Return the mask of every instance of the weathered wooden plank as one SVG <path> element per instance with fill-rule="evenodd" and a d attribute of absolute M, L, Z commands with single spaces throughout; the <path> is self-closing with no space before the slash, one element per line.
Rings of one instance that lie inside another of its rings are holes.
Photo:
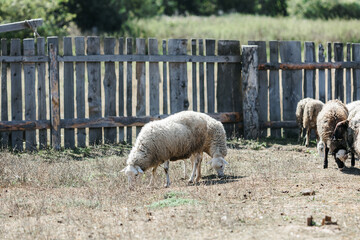
<path fill-rule="evenodd" d="M 126 106 L 126 110 L 127 116 L 132 116 L 132 62 L 128 61 L 127 64 L 127 88 L 126 92 L 127 92 Z M 127 38 L 126 41 L 126 46 L 127 54 L 132 54 L 133 49 L 132 45 L 133 43 L 132 38 Z M 127 137 L 126 139 L 127 143 L 132 144 L 132 129 L 131 127 L 127 127 Z"/>
<path fill-rule="evenodd" d="M 360 69 L 353 69 L 353 101 L 358 100 L 360 100 Z M 355 61 L 360 61 L 360 43 L 353 43 L 352 46 L 352 60 Z"/>
<path fill-rule="evenodd" d="M 146 72 L 145 63 L 143 62 L 136 62 L 136 70 L 137 92 L 137 96 L 136 115 L 139 116 L 145 116 L 146 114 Z M 136 50 L 137 54 L 142 55 L 146 54 L 145 53 L 145 39 L 140 38 L 136 38 Z M 138 135 L 141 129 L 141 127 L 136 127 L 136 136 Z"/>
<path fill-rule="evenodd" d="M 40 18 L 38 19 L 34 19 L 17 22 L 10 23 L 6 24 L 1 24 L 0 27 L 0 33 L 6 32 L 15 31 L 21 30 L 29 28 L 36 28 L 42 25 L 43 21 L 44 20 Z"/>
<path fill-rule="evenodd" d="M 101 117 L 102 113 L 101 86 L 101 64 L 98 62 L 87 62 L 88 82 L 88 96 L 89 116 L 90 118 L 97 117 Z M 87 37 L 87 55 L 100 55 L 100 37 Z M 93 128 L 89 130 L 89 145 L 100 144 L 102 143 L 102 128 Z"/>
<path fill-rule="evenodd" d="M 67 129 L 76 128 L 80 129 L 94 127 L 96 128 L 101 127 L 113 127 L 138 126 L 142 126 L 151 121 L 163 119 L 170 115 L 164 114 L 162 115 L 153 116 L 133 117 L 126 117 L 122 116 L 118 117 L 112 117 L 114 116 L 99 118 L 87 118 L 65 119 L 60 119 L 60 127 Z M 23 120 L 21 121 L 0 121 L 0 132 L 9 131 L 23 131 L 41 129 L 51 129 L 51 124 L 50 120 L 43 120 L 27 121 Z M 218 113 L 208 114 L 210 116 L 219 121 L 223 123 L 237 123 L 242 121 L 242 114 L 238 112 L 226 112 L 222 113 Z"/>
<path fill-rule="evenodd" d="M 47 95 L 46 94 L 46 63 L 37 63 L 36 65 L 37 69 L 37 73 L 38 83 L 37 87 L 38 105 L 38 119 L 41 120 L 46 120 L 47 116 L 48 110 L 46 102 Z M 39 149 L 43 149 L 47 147 L 48 143 L 47 142 L 47 132 L 49 132 L 45 129 L 41 129 L 40 131 L 39 129 Z M 45 39 L 41 37 L 37 39 L 37 55 L 39 56 L 43 56 L 46 54 L 45 51 Z"/>
<path fill-rule="evenodd" d="M 318 72 L 319 76 L 319 100 L 323 102 L 325 102 L 326 98 L 325 83 L 325 70 L 321 69 L 320 68 Z M 322 44 L 320 42 L 319 46 L 318 57 L 319 63 L 321 63 L 325 62 L 324 48 Z"/>
<path fill-rule="evenodd" d="M 342 69 L 336 69 L 335 72 L 335 99 L 339 99 L 342 101 L 344 101 L 344 81 L 343 76 L 344 70 Z M 343 43 L 334 43 L 334 54 L 335 62 L 344 60 L 343 47 Z"/>
<path fill-rule="evenodd" d="M 198 62 L 221 63 L 236 63 L 241 62 L 240 56 L 204 56 L 182 55 L 136 55 L 130 54 L 121 56 L 119 55 L 115 56 L 111 55 L 103 55 L 81 56 L 58 56 L 58 61 L 62 62 L 83 61 L 89 62 L 110 61 L 122 61 L 145 62 L 162 62 L 164 61 L 174 63 Z M 15 57 L 0 57 L 0 60 L 13 61 L 40 61 L 39 57 L 27 58 Z"/>
<path fill-rule="evenodd" d="M 168 112 L 168 95 L 167 72 L 167 62 L 164 61 L 163 64 L 163 114 L 167 114 Z M 162 43 L 163 56 L 166 56 L 167 54 L 167 44 L 166 40 L 163 40 Z"/>
<path fill-rule="evenodd" d="M 259 82 L 259 92 L 258 97 L 261 104 L 260 103 L 258 115 L 259 113 L 259 119 L 260 123 L 268 121 L 268 90 L 269 86 L 268 81 L 267 71 L 260 71 L 258 72 Z M 260 64 L 265 63 L 267 62 L 266 43 L 265 41 L 249 41 L 248 44 L 251 45 L 257 45 L 258 47 L 258 63 Z M 267 135 L 267 129 L 263 129 L 261 132 L 261 137 L 266 137 Z"/>
<path fill-rule="evenodd" d="M 41 63 L 48 62 L 50 61 L 49 57 L 44 55 L 45 56 L 0 56 L 0 62 L 11 63 Z"/>
<path fill-rule="evenodd" d="M 7 74 L 8 64 L 6 63 L 2 63 L 1 71 L 1 121 L 8 121 L 8 92 L 8 87 Z M 5 148 L 9 147 L 9 132 L 4 132 L 0 133 L 0 147 Z M 2 56 L 4 56 L 8 55 L 7 40 L 8 39 L 1 39 L 1 48 Z"/>
<path fill-rule="evenodd" d="M 192 103 L 193 111 L 197 111 L 197 65 L 196 63 L 192 63 Z M 197 43 L 196 39 L 192 39 L 191 41 L 192 49 L 192 54 L 193 56 L 197 54 L 196 41 Z"/>
<path fill-rule="evenodd" d="M 159 85 L 161 80 L 160 79 L 159 64 L 157 63 L 149 63 L 149 81 L 150 91 L 149 89 L 150 104 L 149 109 L 150 107 L 150 115 L 157 115 L 161 112 L 159 112 L 160 108 L 159 104 Z M 158 53 L 158 43 L 157 39 L 149 39 L 148 42 L 148 54 L 151 55 L 157 55 Z"/>
<path fill-rule="evenodd" d="M 74 110 L 75 112 L 74 105 L 74 62 L 65 62 L 64 65 L 64 119 L 70 119 L 74 118 Z M 74 129 L 65 129 L 64 134 L 64 144 L 65 148 L 75 148 L 75 136 Z M 72 41 L 72 37 L 64 37 L 63 42 L 63 48 L 64 54 L 69 56 L 73 55 Z"/>
<path fill-rule="evenodd" d="M 23 68 L 24 68 L 25 90 L 25 120 L 36 120 L 36 106 L 35 83 L 35 63 L 24 63 Z M 31 151 L 36 150 L 36 130 L 25 131 L 26 146 L 26 150 Z M 35 55 L 35 48 L 34 39 L 24 39 L 23 43 L 24 55 L 29 56 Z"/>
<path fill-rule="evenodd" d="M 262 124 L 261 128 L 282 129 L 280 128 L 292 128 L 297 129 L 298 127 L 297 122 L 295 121 L 269 121 L 271 122 L 266 122 Z"/>
<path fill-rule="evenodd" d="M 105 116 L 116 116 L 116 83 L 115 62 L 105 62 L 105 74 L 103 83 L 105 95 Z M 116 143 L 117 137 L 117 132 L 116 128 L 104 128 L 104 143 Z M 104 54 L 113 55 L 115 52 L 116 38 L 104 38 Z"/>
<path fill-rule="evenodd" d="M 306 70 L 327 69 L 339 69 L 350 68 L 359 69 L 360 67 L 360 63 L 359 61 L 355 62 L 354 61 L 350 62 L 342 62 L 338 61 L 340 62 L 335 62 L 315 63 L 317 62 L 309 63 L 289 63 L 291 62 L 283 63 L 269 63 L 259 64 L 258 69 L 261 70 L 300 70 L 304 69 Z"/>
<path fill-rule="evenodd" d="M 50 91 L 51 121 L 51 137 L 52 147 L 56 150 L 60 150 L 61 145 L 60 122 L 60 102 L 59 79 L 59 65 L 56 59 L 57 54 L 58 50 L 57 48 L 58 44 L 58 39 L 54 38 L 50 39 L 48 37 L 49 55 L 51 60 L 49 68 L 50 86 Z"/>
<path fill-rule="evenodd" d="M 351 79 L 351 70 L 352 69 L 348 68 L 346 70 L 346 103 L 350 103 L 352 100 Z M 347 49 L 346 60 L 347 62 L 351 62 L 351 44 L 349 43 L 347 43 Z"/>
<path fill-rule="evenodd" d="M 187 95 L 187 87 L 188 83 L 187 74 L 187 63 L 169 63 L 170 90 L 170 111 L 172 114 L 180 111 L 187 110 L 189 106 L 189 103 Z M 187 39 L 170 39 L 168 43 L 168 50 L 170 55 L 186 55 L 187 51 Z"/>
<path fill-rule="evenodd" d="M 328 78 L 327 76 L 327 81 L 328 91 L 327 98 L 328 100 L 332 100 L 333 99 L 332 90 L 332 77 L 331 70 L 330 68 L 327 72 Z M 330 42 L 328 42 L 327 54 L 328 58 L 328 63 L 330 63 L 332 58 L 332 43 Z"/>
<path fill-rule="evenodd" d="M 230 64 L 218 63 L 217 90 L 217 112 L 228 112 L 235 111 L 242 112 L 241 104 L 242 98 L 241 85 L 240 83 L 241 79 L 240 74 L 242 73 L 238 70 L 242 67 L 238 64 L 234 63 Z M 240 55 L 240 45 L 239 41 L 231 41 L 220 40 L 218 43 L 218 55 Z M 238 127 L 235 128 L 234 124 L 225 124 L 224 127 L 226 131 L 227 138 L 231 138 L 239 135 Z"/>
<path fill-rule="evenodd" d="M 260 137 L 260 133 L 259 108 L 259 100 L 258 96 L 259 92 L 258 69 L 258 55 L 257 51 L 259 46 L 251 45 L 242 45 L 242 54 L 243 58 L 242 65 L 241 77 L 242 81 L 243 103 L 243 113 L 244 139 L 256 139 Z"/>
<path fill-rule="evenodd" d="M 31 120 L 27 121 L 25 120 L 14 120 L 12 121 L 0 121 L 0 132 L 9 131 L 29 131 L 39 129 L 49 129 L 51 128 L 51 124 L 50 120 Z"/>
<path fill-rule="evenodd" d="M 302 98 L 302 70 L 282 70 L 282 83 L 283 97 L 282 101 L 283 105 L 283 121 L 295 120 L 295 113 L 297 104 Z M 301 43 L 298 41 L 280 41 L 279 46 L 281 61 L 284 62 L 301 62 Z M 297 136 L 298 132 L 294 130 L 284 129 L 284 137 L 293 137 Z"/>
<path fill-rule="evenodd" d="M 207 111 L 212 114 L 215 110 L 215 82 L 214 63 L 211 63 L 207 62 L 206 65 L 207 93 Z M 207 56 L 211 56 L 215 55 L 215 40 L 211 39 L 207 39 L 205 40 L 206 44 L 206 54 Z"/>
<path fill-rule="evenodd" d="M 76 62 L 75 66 L 76 74 L 76 108 L 77 118 L 85 118 L 85 63 L 81 62 Z M 81 37 L 75 37 L 75 53 L 77 56 L 81 56 L 85 54 L 85 41 L 84 37 L 80 36 Z M 77 147 L 86 147 L 86 133 L 85 129 L 77 129 Z"/>
<path fill-rule="evenodd" d="M 315 70 L 305 70 L 304 77 L 304 97 L 315 98 L 316 94 L 316 89 L 315 80 L 316 74 Z M 314 62 L 316 61 L 315 56 L 315 46 L 314 42 L 305 42 L 305 62 Z"/>
<path fill-rule="evenodd" d="M 22 96 L 22 79 L 21 75 L 22 67 L 20 63 L 10 63 L 11 71 L 11 111 L 12 115 L 11 120 L 22 120 L 23 115 Z M 23 131 L 15 131 L 11 133 L 12 148 L 15 150 L 22 151 L 23 149 Z M 20 39 L 12 39 L 10 49 L 10 55 L 17 56 L 21 55 L 21 44 Z"/>
<path fill-rule="evenodd" d="M 204 62 L 200 62 L 199 65 L 199 102 L 200 112 L 205 112 L 205 91 L 204 72 Z M 203 39 L 199 39 L 199 56 L 203 56 L 204 54 L 204 50 Z"/>
<path fill-rule="evenodd" d="M 143 126 L 147 123 L 151 121 L 163 119 L 170 115 L 163 115 L 154 116 L 132 117 L 134 116 L 126 117 L 112 117 L 84 119 L 65 119 L 61 120 L 61 128 L 79 128 L 102 127 L 113 127 L 124 126 L 122 127 L 129 126 Z M 223 123 L 239 123 L 242 119 L 242 114 L 238 112 L 227 112 L 223 113 L 211 113 L 213 114 L 208 113 L 208 115 Z M 0 123 L 0 132 L 2 127 Z"/>
<path fill-rule="evenodd" d="M 280 121 L 281 119 L 280 93 L 280 86 L 279 71 L 277 70 L 270 70 L 269 77 L 269 105 L 270 121 Z M 271 41 L 269 42 L 270 52 L 270 63 L 278 63 L 279 57 L 279 53 L 278 49 L 279 43 L 278 41 Z M 281 136 L 281 129 L 275 129 L 271 128 L 271 136 L 276 138 L 280 138 Z"/>
<path fill-rule="evenodd" d="M 125 97 L 124 86 L 124 64 L 123 62 L 119 62 L 119 103 L 118 107 L 119 107 L 118 111 L 119 116 L 124 116 Z M 124 55 L 124 38 L 119 38 L 119 49 L 118 54 L 120 55 Z M 119 127 L 119 143 L 124 143 L 125 140 L 124 129 L 123 127 Z"/>

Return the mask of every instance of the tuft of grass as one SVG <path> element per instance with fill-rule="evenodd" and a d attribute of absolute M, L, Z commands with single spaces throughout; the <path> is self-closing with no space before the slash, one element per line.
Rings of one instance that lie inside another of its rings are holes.
<path fill-rule="evenodd" d="M 174 192 L 169 192 L 164 195 L 164 199 L 159 201 L 154 202 L 149 205 L 146 206 L 153 209 L 155 208 L 174 207 L 184 205 L 194 205 L 199 204 L 199 201 L 195 200 L 196 199 L 183 198 L 184 195 L 185 197 L 185 193 L 172 191 Z"/>

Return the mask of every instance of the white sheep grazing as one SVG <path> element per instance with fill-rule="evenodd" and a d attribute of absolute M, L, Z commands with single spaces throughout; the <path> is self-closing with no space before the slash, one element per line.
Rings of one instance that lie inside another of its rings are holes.
<path fill-rule="evenodd" d="M 213 158 L 208 162 L 217 173 L 219 177 L 224 177 L 224 171 L 225 166 L 229 163 L 223 158 L 227 155 L 226 138 L 226 133 L 222 123 L 207 115 L 200 113 L 196 113 L 202 116 L 206 119 L 207 123 L 207 136 L 203 151 Z M 201 175 L 201 165 L 203 154 L 196 153 L 192 155 L 190 159 L 192 163 L 193 168 L 191 176 L 188 182 L 194 182 L 194 177 L 196 182 L 200 181 Z M 164 169 L 168 169 L 168 162 L 167 164 Z M 168 180 L 166 184 L 170 184 L 169 178 Z"/>
<path fill-rule="evenodd" d="M 162 120 L 151 122 L 145 125 L 140 132 L 132 149 L 127 160 L 127 166 L 122 170 L 128 177 L 129 184 L 131 188 L 134 177 L 150 168 L 153 168 L 151 183 L 155 180 L 155 173 L 158 166 L 168 160 L 172 161 L 189 158 L 191 156 L 201 156 L 204 150 L 208 148 L 208 117 L 206 114 L 189 111 L 184 111 L 168 117 Z M 216 149 L 211 148 L 209 151 L 214 153 L 214 162 L 220 160 L 220 153 L 216 153 Z M 167 182 L 166 186 L 170 185 L 168 173 L 168 164 L 165 164 L 165 172 L 167 176 Z M 223 164 L 226 161 L 222 159 Z M 220 164 L 213 164 L 216 166 Z M 226 152 L 226 144 L 225 149 Z"/>
<path fill-rule="evenodd" d="M 298 140 L 300 143 L 300 141 L 303 136 L 303 118 L 304 110 L 305 106 L 308 101 L 312 100 L 312 98 L 305 98 L 301 100 L 297 103 L 296 113 L 295 111 L 296 117 L 296 121 L 298 125 L 299 129 L 299 136 Z"/>
<path fill-rule="evenodd" d="M 322 109 L 324 105 L 324 103 L 318 100 L 313 99 L 309 99 L 305 105 L 303 113 L 303 128 L 306 129 L 305 146 L 309 148 L 311 128 L 315 130 L 317 140 L 319 140 L 319 138 L 317 130 L 317 117 L 319 113 Z"/>

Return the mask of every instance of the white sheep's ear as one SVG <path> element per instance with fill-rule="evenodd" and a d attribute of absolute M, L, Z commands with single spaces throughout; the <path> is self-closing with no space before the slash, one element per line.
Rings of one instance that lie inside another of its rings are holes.
<path fill-rule="evenodd" d="M 229 165 L 229 163 L 224 159 L 222 159 L 224 163 L 224 164 Z"/>
<path fill-rule="evenodd" d="M 143 170 L 138 166 L 135 166 L 136 169 L 139 173 L 144 174 Z"/>

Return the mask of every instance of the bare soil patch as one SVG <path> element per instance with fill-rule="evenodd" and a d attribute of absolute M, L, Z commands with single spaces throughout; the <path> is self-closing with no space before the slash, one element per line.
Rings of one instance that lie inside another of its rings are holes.
<path fill-rule="evenodd" d="M 198 185 L 190 185 L 183 178 L 183 162 L 170 163 L 171 188 L 164 188 L 165 178 L 163 171 L 159 167 L 156 187 L 148 188 L 150 171 L 138 181 L 135 191 L 128 191 L 126 177 L 119 171 L 125 166 L 127 151 L 123 146 L 105 146 L 74 151 L 67 150 L 61 152 L 47 151 L 16 154 L 5 151 L 0 153 L 0 239 L 215 239 L 219 238 L 228 239 L 355 239 L 360 237 L 360 173 L 358 160 L 355 168 L 338 169 L 333 159 L 329 159 L 329 169 L 322 169 L 322 161 L 316 153 L 315 145 L 309 148 L 298 145 L 290 140 L 272 141 L 268 140 L 259 142 L 239 140 L 229 143 L 230 149 L 226 159 L 230 164 L 225 170 L 227 177 L 220 180 L 206 163 L 209 158 L 203 160 L 202 170 L 203 178 Z M 321 226 L 322 220 L 326 216 L 330 216 L 335 224 Z M 307 226 L 307 219 L 312 215 L 314 227 Z M 190 165 L 188 160 L 188 176 L 190 173 Z M 308 191 L 313 194 L 303 194 Z"/>

